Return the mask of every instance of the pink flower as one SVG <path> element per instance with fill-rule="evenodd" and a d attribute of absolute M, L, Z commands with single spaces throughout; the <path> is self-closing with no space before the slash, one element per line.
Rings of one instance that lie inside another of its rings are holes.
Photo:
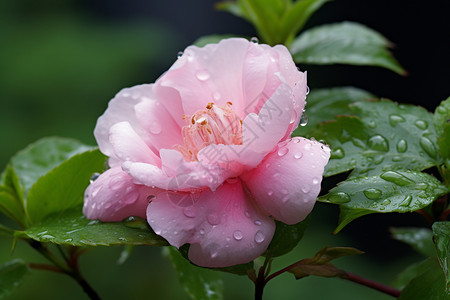
<path fill-rule="evenodd" d="M 168 71 L 153 84 L 136 86 L 119 92 L 99 119 L 94 132 L 100 149 L 109 159 L 110 168 L 88 187 L 85 194 L 84 213 L 89 219 L 99 219 L 103 221 L 119 221 L 131 215 L 145 217 L 154 231 L 175 247 L 190 244 L 189 257 L 195 264 L 208 267 L 223 267 L 252 261 L 266 250 L 273 236 L 275 228 L 274 218 L 289 225 L 301 221 L 311 212 L 320 189 L 323 171 L 330 155 L 329 148 L 315 141 L 297 137 L 290 140 L 291 132 L 298 126 L 306 98 L 306 74 L 298 71 L 287 49 L 280 45 L 273 47 L 253 43 L 243 39 L 229 39 L 201 48 L 190 46 Z"/>

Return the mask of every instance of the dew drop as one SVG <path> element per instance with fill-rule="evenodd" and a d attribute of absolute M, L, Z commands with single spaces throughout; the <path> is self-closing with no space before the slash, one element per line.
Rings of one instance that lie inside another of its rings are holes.
<path fill-rule="evenodd" d="M 399 205 L 400 206 L 404 207 L 408 207 L 411 203 L 412 199 L 412 196 L 410 195 L 406 195 L 404 199 L 403 199 Z"/>
<path fill-rule="evenodd" d="M 305 150 L 310 150 L 312 146 L 313 145 L 309 142 L 305 144 L 304 147 Z"/>
<path fill-rule="evenodd" d="M 398 153 L 402 153 L 406 152 L 407 148 L 407 144 L 406 140 L 402 139 L 397 143 L 396 149 L 397 148 Z"/>
<path fill-rule="evenodd" d="M 100 173 L 95 173 L 91 176 L 90 181 L 91 185 L 97 178 L 98 180 L 98 178 L 100 175 Z"/>
<path fill-rule="evenodd" d="M 234 230 L 233 236 L 237 241 L 242 240 L 243 236 L 242 232 L 238 230 L 236 230 L 235 232 Z"/>
<path fill-rule="evenodd" d="M 306 95 L 309 95 L 310 91 L 310 89 L 308 85 L 306 88 Z"/>
<path fill-rule="evenodd" d="M 218 101 L 221 97 L 221 94 L 218 92 L 214 92 L 213 95 L 214 100 Z"/>
<path fill-rule="evenodd" d="M 374 188 L 370 188 L 363 191 L 363 192 L 366 197 L 371 200 L 375 200 L 381 198 L 382 194 L 382 191 L 378 189 Z"/>
<path fill-rule="evenodd" d="M 152 124 L 151 124 L 149 129 L 152 134 L 157 134 L 161 133 L 162 129 L 160 125 L 156 122 L 152 122 Z"/>
<path fill-rule="evenodd" d="M 387 152 L 389 150 L 388 141 L 383 136 L 379 135 L 376 135 L 368 139 L 368 145 L 371 149 L 379 151 Z"/>
<path fill-rule="evenodd" d="M 422 148 L 430 157 L 435 158 L 436 158 L 437 152 L 436 154 L 436 149 L 432 141 L 428 138 L 424 136 L 423 135 L 420 139 L 419 143 Z"/>
<path fill-rule="evenodd" d="M 294 154 L 294 158 L 297 159 L 298 159 L 302 158 L 303 154 L 302 152 L 298 152 Z"/>
<path fill-rule="evenodd" d="M 301 191 L 306 194 L 310 192 L 310 190 L 308 186 L 305 186 L 301 188 Z"/>
<path fill-rule="evenodd" d="M 179 51 L 177 54 L 177 58 L 181 58 L 183 55 L 183 51 Z"/>
<path fill-rule="evenodd" d="M 272 196 L 273 195 L 273 191 L 271 190 L 270 189 L 267 193 L 268 196 Z"/>
<path fill-rule="evenodd" d="M 403 160 L 405 158 L 401 156 L 393 156 L 392 159 L 393 162 L 399 162 Z"/>
<path fill-rule="evenodd" d="M 262 224 L 261 221 L 257 220 L 255 220 L 254 224 L 258 226 L 260 226 Z"/>
<path fill-rule="evenodd" d="M 201 70 L 196 73 L 196 75 L 197 79 L 201 81 L 204 81 L 210 78 L 210 74 L 205 70 Z"/>
<path fill-rule="evenodd" d="M 147 200 L 149 204 L 151 202 L 154 197 L 155 199 L 155 196 L 153 195 L 149 195 L 146 200 Z"/>
<path fill-rule="evenodd" d="M 305 126 L 306 126 L 308 122 L 308 118 L 306 112 L 303 112 L 301 116 L 299 125 L 304 127 Z"/>
<path fill-rule="evenodd" d="M 347 193 L 343 192 L 339 192 L 331 194 L 328 197 L 328 199 L 330 202 L 339 204 L 344 203 L 350 202 L 351 198 L 350 197 Z"/>
<path fill-rule="evenodd" d="M 188 206 L 184 208 L 183 212 L 186 217 L 193 218 L 196 216 L 196 211 L 194 207 L 192 206 Z"/>
<path fill-rule="evenodd" d="M 426 190 L 428 188 L 428 184 L 427 183 L 419 182 L 421 183 L 416 183 L 416 186 L 415 184 L 414 189 L 419 190 Z"/>
<path fill-rule="evenodd" d="M 312 180 L 312 181 L 313 184 L 317 184 L 321 181 L 317 178 L 315 176 Z"/>
<path fill-rule="evenodd" d="M 389 117 L 389 121 L 391 126 L 395 127 L 396 125 L 400 123 L 405 122 L 405 118 L 403 116 L 395 114 L 391 114 Z"/>
<path fill-rule="evenodd" d="M 287 147 L 282 147 L 278 149 L 278 156 L 282 157 L 283 156 L 287 154 L 289 150 Z"/>
<path fill-rule="evenodd" d="M 218 225 L 220 222 L 220 217 L 216 214 L 211 214 L 207 216 L 207 220 L 210 224 L 214 226 L 214 225 Z"/>
<path fill-rule="evenodd" d="M 265 239 L 265 237 L 263 233 L 261 233 L 263 232 L 258 230 L 255 235 L 255 242 L 259 244 L 263 242 Z"/>
<path fill-rule="evenodd" d="M 367 123 L 370 128 L 376 128 L 376 122 L 373 120 L 371 120 Z"/>
<path fill-rule="evenodd" d="M 205 234 L 205 230 L 204 229 L 200 229 L 199 231 L 200 235 L 204 235 Z"/>
<path fill-rule="evenodd" d="M 337 148 L 333 149 L 331 153 L 331 157 L 329 158 L 334 159 L 342 159 L 345 155 L 345 154 L 342 148 Z"/>
<path fill-rule="evenodd" d="M 129 217 L 124 219 L 122 222 L 126 227 L 137 229 L 148 230 L 148 224 L 146 220 L 138 217 L 131 216 Z"/>
<path fill-rule="evenodd" d="M 422 120 L 418 120 L 414 123 L 417 128 L 424 130 L 428 128 L 428 123 L 426 121 Z"/>
<path fill-rule="evenodd" d="M 293 139 L 294 143 L 298 144 L 296 143 L 299 143 L 301 140 L 299 138 L 295 138 Z"/>
<path fill-rule="evenodd" d="M 252 37 L 250 40 L 252 43 L 257 44 L 259 43 L 259 39 L 256 37 Z"/>
<path fill-rule="evenodd" d="M 414 183 L 414 181 L 413 181 L 407 177 L 397 172 L 393 171 L 388 171 L 380 175 L 381 178 L 385 180 L 396 184 L 400 186 L 405 186 L 410 185 Z"/>

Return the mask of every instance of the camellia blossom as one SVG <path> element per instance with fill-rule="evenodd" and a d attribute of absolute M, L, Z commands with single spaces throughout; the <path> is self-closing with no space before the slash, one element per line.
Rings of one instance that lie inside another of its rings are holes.
<path fill-rule="evenodd" d="M 120 91 L 110 103 L 106 111 L 98 120 L 94 133 L 100 149 L 109 159 L 110 168 L 89 186 L 85 192 L 84 213 L 88 218 L 106 221 L 120 221 L 129 216 L 145 217 L 155 233 L 163 237 L 176 248 L 189 243 L 189 259 L 195 264 L 206 267 L 224 267 L 252 261 L 266 250 L 274 234 L 276 219 L 289 225 L 301 222 L 311 211 L 319 192 L 324 168 L 330 156 L 330 149 L 317 141 L 298 137 L 289 138 L 298 125 L 304 108 L 307 90 L 306 74 L 298 71 L 287 48 L 280 45 L 273 47 L 233 37 L 201 48 L 189 46 L 168 71 L 153 84 L 140 85 Z"/>

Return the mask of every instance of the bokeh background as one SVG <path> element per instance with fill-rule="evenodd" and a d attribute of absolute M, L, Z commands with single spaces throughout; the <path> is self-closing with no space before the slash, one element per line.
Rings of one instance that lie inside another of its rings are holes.
<path fill-rule="evenodd" d="M 154 82 L 174 61 L 178 53 L 202 35 L 220 33 L 253 36 L 255 31 L 248 23 L 227 13 L 214 11 L 214 0 L 183 1 L 179 0 L 154 1 L 128 0 L 0 0 L 0 169 L 4 168 L 13 154 L 39 138 L 52 135 L 76 138 L 88 144 L 96 144 L 92 133 L 97 117 L 103 113 L 109 100 L 122 88 L 142 83 Z M 300 66 L 302 70 L 307 70 L 310 88 L 352 85 L 365 89 L 379 96 L 401 102 L 421 105 L 431 111 L 450 94 L 450 2 L 445 0 L 416 1 L 412 0 L 340 0 L 328 3 L 311 18 L 306 27 L 347 20 L 360 22 L 382 33 L 395 44 L 394 54 L 409 73 L 406 78 L 380 68 L 340 66 Z M 411 262 L 421 259 L 407 247 L 389 238 L 389 226 L 427 226 L 421 217 L 413 214 L 397 216 L 373 215 L 357 220 L 335 237 L 331 234 L 337 221 L 336 207 L 318 204 L 312 216 L 312 223 L 305 237 L 294 251 L 274 263 L 274 271 L 301 258 L 310 257 L 324 245 L 357 247 L 368 253 L 362 256 L 340 259 L 336 264 L 350 271 L 389 284 L 398 272 Z M 97 247 L 81 258 L 82 271 L 104 299 L 188 299 L 178 284 L 176 275 L 159 248 L 144 247 L 136 248 L 128 261 L 121 265 L 116 264 L 122 249 L 118 247 Z M 286 274 L 274 280 L 266 288 L 264 299 L 392 299 L 387 296 L 339 279 L 307 278 L 297 282 Z M 9 299 L 87 299 L 79 287 L 69 278 L 62 275 L 35 270 Z M 254 287 L 246 278 L 224 274 L 226 299 L 251 299 Z M 24 258 L 28 261 L 44 261 L 20 241 L 12 257 L 10 254 L 11 241 L 0 237 L 0 264 L 14 258 Z"/>

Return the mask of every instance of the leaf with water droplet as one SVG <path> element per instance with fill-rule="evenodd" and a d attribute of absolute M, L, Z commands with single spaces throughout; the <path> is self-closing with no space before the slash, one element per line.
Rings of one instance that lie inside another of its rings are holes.
<path fill-rule="evenodd" d="M 32 224 L 36 224 L 51 214 L 62 213 L 67 210 L 77 207 L 83 203 L 83 195 L 85 190 L 89 183 L 89 179 L 93 173 L 103 171 L 106 160 L 106 157 L 97 150 L 77 154 L 37 180 L 30 190 L 27 201 L 27 210 Z"/>
<path fill-rule="evenodd" d="M 24 262 L 16 259 L 5 263 L 0 266 L 0 299 L 6 298 L 9 295 L 17 288 L 21 285 L 22 282 L 25 277 L 30 271 Z"/>
<path fill-rule="evenodd" d="M 435 246 L 438 258 L 440 262 L 440 265 L 445 275 L 446 281 L 446 292 L 450 295 L 450 263 L 449 259 L 450 255 L 450 221 L 444 221 L 442 222 L 435 222 L 432 227 L 433 232 L 435 241 Z"/>
<path fill-rule="evenodd" d="M 177 272 L 179 281 L 185 292 L 193 299 L 219 300 L 223 298 L 223 282 L 217 272 L 204 268 L 198 267 L 192 264 L 186 259 L 173 247 L 165 247 L 163 250 L 166 255 L 170 258 L 174 267 Z"/>
<path fill-rule="evenodd" d="M 168 245 L 164 239 L 154 233 L 148 225 L 144 224 L 145 220 L 136 217 L 128 218 L 122 222 L 94 222 L 83 216 L 81 206 L 75 209 L 57 213 L 46 218 L 37 224 L 25 230 L 16 232 L 16 236 L 23 238 L 30 238 L 38 241 L 77 246 L 95 246 L 102 245 L 104 246 L 126 244 L 131 245 L 140 245 L 163 246 Z"/>
<path fill-rule="evenodd" d="M 319 197 L 319 201 L 329 203 L 340 204 L 341 212 L 339 223 L 336 232 L 340 231 L 343 227 L 355 219 L 361 216 L 372 213 L 403 212 L 411 212 L 426 207 L 439 197 L 447 192 L 446 187 L 438 180 L 429 174 L 412 171 L 389 171 L 376 175 L 361 177 L 352 177 L 342 182 L 334 188 L 326 195 Z"/>
<path fill-rule="evenodd" d="M 263 255 L 267 257 L 277 257 L 288 253 L 297 246 L 297 245 L 302 238 L 309 223 L 309 215 L 305 220 L 293 225 L 288 225 L 278 221 L 276 221 L 276 229 L 273 238 L 266 251 Z"/>
<path fill-rule="evenodd" d="M 433 234 L 431 230 L 427 228 L 401 227 L 403 228 L 391 228 L 390 230 L 394 239 L 405 243 L 409 245 L 419 253 L 427 257 L 431 257 L 435 256 L 435 249 L 433 241 Z"/>

